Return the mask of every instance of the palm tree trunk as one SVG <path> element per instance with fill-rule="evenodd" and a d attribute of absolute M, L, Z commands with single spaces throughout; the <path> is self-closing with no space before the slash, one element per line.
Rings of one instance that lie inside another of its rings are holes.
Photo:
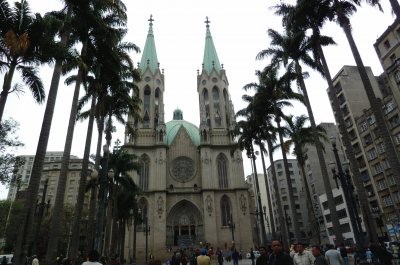
<path fill-rule="evenodd" d="M 251 146 L 251 160 L 253 165 L 254 171 L 254 177 L 256 186 L 257 206 L 258 213 L 261 214 L 261 216 L 256 216 L 259 218 L 261 227 L 262 240 L 262 244 L 265 245 L 267 243 L 266 236 L 265 225 L 263 215 L 262 217 L 262 206 L 260 192 L 258 178 L 257 170 L 255 160 L 255 156 L 253 146 Z"/>
<path fill-rule="evenodd" d="M 337 213 L 331 186 L 327 169 L 323 152 L 322 143 L 321 145 L 316 127 L 315 119 L 311 107 L 306 87 L 304 82 L 302 70 L 300 64 L 296 61 L 296 72 L 304 98 L 311 126 L 313 133 L 315 145 L 319 162 L 325 190 L 327 198 L 328 206 L 330 212 L 333 228 L 334 234 L 336 238 L 336 244 L 340 244 L 344 243 L 343 234 L 342 236 L 339 220 Z"/>
<path fill-rule="evenodd" d="M 361 212 L 364 220 L 369 220 L 372 216 L 372 215 L 364 185 L 362 181 L 360 170 L 356 159 L 354 150 L 353 146 L 351 142 L 350 136 L 346 128 L 346 124 L 341 110 L 339 101 L 336 94 L 330 72 L 321 45 L 318 45 L 318 51 L 324 71 L 325 77 L 327 81 L 330 93 L 329 92 L 329 96 L 333 103 L 334 113 L 337 123 L 338 121 L 339 132 L 340 132 L 342 141 L 345 147 L 345 152 L 348 159 L 350 163 L 350 167 L 352 174 L 352 179 L 358 195 L 361 206 Z M 376 244 L 378 243 L 378 238 L 376 229 L 372 221 L 364 222 L 365 226 L 366 225 L 369 241 Z M 364 241 L 364 245 L 367 241 Z"/>
<path fill-rule="evenodd" d="M 52 212 L 52 216 L 49 233 L 49 239 L 47 248 L 46 259 L 48 264 L 50 264 L 52 260 L 56 260 L 58 248 L 58 244 L 60 240 L 60 228 L 59 224 L 61 220 L 64 206 L 64 198 L 65 192 L 71 152 L 72 144 L 77 112 L 80 88 L 83 77 L 84 71 L 83 67 L 81 66 L 78 71 L 78 78 L 76 81 L 73 97 L 68 126 L 64 150 L 63 154 L 63 158 L 61 166 L 54 206 Z M 81 51 L 81 55 L 86 55 L 87 44 L 85 41 Z"/>
<path fill-rule="evenodd" d="M 260 146 L 260 151 L 263 169 L 264 179 L 266 190 L 269 212 L 268 211 L 269 216 L 271 232 L 272 238 L 276 238 L 276 234 L 275 223 L 273 215 L 273 211 L 272 206 L 270 191 L 267 174 L 264 156 L 264 152 L 265 150 Z"/>
<path fill-rule="evenodd" d="M 88 169 L 89 163 L 90 150 L 92 139 L 93 130 L 94 122 L 94 110 L 96 103 L 96 96 L 92 94 L 91 111 L 89 118 L 88 126 L 83 159 L 78 193 L 76 206 L 75 207 L 75 214 L 74 223 L 72 229 L 72 234 L 70 250 L 70 257 L 72 258 L 74 265 L 76 259 L 79 245 L 80 231 L 79 227 L 81 222 L 82 217 L 82 213 L 85 196 L 86 181 L 88 173 L 89 173 Z"/>
<path fill-rule="evenodd" d="M 400 18 L 400 6 L 398 2 L 398 0 L 389 0 L 390 3 L 393 11 L 397 18 Z"/>
<path fill-rule="evenodd" d="M 4 78 L 4 82 L 2 91 L 0 94 L 0 123 L 1 123 L 4 112 L 5 107 L 9 92 L 11 89 L 11 85 L 12 81 L 16 66 L 16 63 L 14 59 L 10 65 L 9 70 L 5 75 Z"/>
<path fill-rule="evenodd" d="M 113 201 L 112 220 L 112 225 L 111 244 L 110 253 L 116 254 L 118 251 L 116 247 L 119 241 L 118 238 L 120 235 L 120 233 L 116 232 L 121 230 L 118 230 L 118 226 L 121 225 L 121 220 L 118 220 L 118 215 L 117 217 L 118 212 L 117 203 L 117 196 L 116 194 L 118 193 L 117 189 L 118 189 L 116 186 L 118 184 L 115 184 L 115 189 L 113 197 Z"/>
<path fill-rule="evenodd" d="M 124 258 L 125 243 L 126 225 L 126 221 L 124 218 L 121 222 L 120 229 L 121 233 L 120 236 L 120 248 L 119 255 L 122 261 Z"/>
<path fill-rule="evenodd" d="M 269 152 L 269 157 L 272 176 L 273 188 L 275 192 L 275 198 L 278 216 L 279 226 L 281 234 L 281 238 L 283 245 L 284 250 L 288 253 L 289 253 L 290 249 L 290 244 L 288 234 L 288 229 L 285 222 L 284 217 L 282 206 L 280 193 L 277 181 L 277 177 L 274 163 L 273 154 L 273 145 L 271 140 L 267 139 L 268 148 Z"/>
<path fill-rule="evenodd" d="M 88 220 L 89 226 L 87 235 L 87 242 L 88 250 L 92 250 L 96 248 L 94 248 L 94 243 L 96 222 L 95 218 L 96 212 L 97 199 L 98 195 L 98 190 L 97 186 L 92 186 L 91 191 L 91 195 Z M 98 131 L 98 135 L 96 151 L 95 165 L 95 169 L 99 172 L 100 164 L 101 149 L 103 136 L 103 127 L 100 125 L 105 123 L 101 121 L 97 122 Z M 99 175 L 98 178 L 97 182 L 99 182 Z"/>
<path fill-rule="evenodd" d="M 380 99 L 377 99 L 375 95 L 373 90 L 372 85 L 369 79 L 364 65 L 352 35 L 351 30 L 350 24 L 349 20 L 345 17 L 339 7 L 337 11 L 339 18 L 340 24 L 345 34 L 348 41 L 354 58 L 366 93 L 373 113 L 376 119 L 378 129 L 381 137 L 385 146 L 386 154 L 387 159 L 390 165 L 393 175 L 397 178 L 396 183 L 398 189 L 400 189 L 400 163 L 398 155 L 392 140 L 391 134 L 386 122 L 382 111 L 382 107 Z M 335 4 L 338 5 L 337 0 L 335 0 Z"/>
<path fill-rule="evenodd" d="M 56 61 L 53 73 L 48 96 L 40 134 L 32 170 L 26 199 L 25 200 L 22 220 L 22 224 L 19 229 L 18 238 L 15 247 L 15 252 L 14 256 L 15 264 L 23 264 L 25 257 L 30 253 L 27 253 L 28 244 L 32 234 L 33 227 L 34 213 L 36 205 L 36 199 L 40 183 L 44 161 L 46 154 L 48 142 L 52 121 L 55 106 L 62 67 L 62 61 Z M 69 36 L 69 30 L 64 30 L 61 35 L 60 43 L 65 46 L 67 44 Z M 67 19 L 65 23 L 66 25 L 71 15 L 71 9 L 68 9 Z"/>
<path fill-rule="evenodd" d="M 115 204 L 113 199 L 113 195 L 115 191 L 114 188 L 114 184 L 113 182 L 110 186 L 110 183 L 108 188 L 109 192 L 109 197 L 107 205 L 106 222 L 105 226 L 104 247 L 104 251 L 105 255 L 115 254 L 115 246 L 116 245 L 112 244 L 112 249 L 110 249 L 110 238 L 115 235 L 113 233 L 117 233 L 114 226 L 113 227 L 114 221 L 113 215 L 114 210 L 114 206 Z M 114 243 L 116 242 L 111 242 Z"/>
<path fill-rule="evenodd" d="M 289 205 L 291 210 L 292 218 L 292 223 L 294 231 L 294 242 L 300 242 L 301 238 L 299 226 L 297 220 L 298 220 L 297 215 L 294 198 L 294 194 L 293 190 L 292 183 L 290 176 L 289 167 L 287 159 L 286 153 L 283 146 L 284 140 L 283 142 L 283 137 L 281 132 L 280 119 L 278 116 L 275 121 L 276 121 L 278 130 L 279 132 L 279 138 L 281 146 L 283 160 L 286 178 L 287 188 L 288 189 Z M 289 236 L 289 240 L 290 242 L 290 238 Z"/>
<path fill-rule="evenodd" d="M 313 202 L 310 190 L 309 188 L 307 176 L 305 171 L 304 164 L 299 161 L 297 162 L 300 166 L 302 176 L 305 189 L 306 193 L 307 205 L 308 214 L 309 222 L 311 230 L 312 238 L 313 242 L 312 243 L 317 245 L 321 245 L 321 240 L 320 235 L 321 229 L 319 223 L 319 222 L 316 217 L 316 215 L 314 211 Z"/>

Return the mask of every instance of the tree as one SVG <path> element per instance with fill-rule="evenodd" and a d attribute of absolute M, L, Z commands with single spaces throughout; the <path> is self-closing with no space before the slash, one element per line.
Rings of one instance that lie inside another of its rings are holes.
<path fill-rule="evenodd" d="M 319 235 L 320 231 L 319 223 L 316 218 L 313 207 L 313 202 L 305 170 L 305 163 L 307 156 L 304 151 L 304 148 L 308 145 L 315 145 L 313 134 L 311 127 L 304 127 L 308 119 L 304 114 L 295 118 L 292 114 L 288 116 L 284 116 L 283 119 L 287 125 L 283 127 L 285 137 L 289 139 L 284 142 L 282 148 L 285 152 L 289 152 L 291 147 L 293 147 L 293 154 L 296 158 L 300 167 L 301 172 L 306 193 L 307 204 L 308 210 L 308 214 L 311 231 L 313 238 L 314 244 L 321 244 Z M 320 138 L 327 141 L 326 133 L 323 127 L 319 125 L 317 128 Z"/>
<path fill-rule="evenodd" d="M 12 81 L 16 70 L 21 74 L 22 80 L 26 86 L 32 93 L 34 100 L 38 103 L 43 103 L 45 99 L 45 93 L 42 82 L 36 69 L 40 64 L 49 63 L 53 60 L 57 47 L 54 43 L 53 38 L 55 33 L 46 20 L 39 14 L 33 15 L 30 10 L 28 2 L 25 0 L 19 2 L 15 2 L 14 7 L 10 7 L 7 0 L 0 0 L 0 7 L 2 11 L 0 14 L 0 21 L 2 21 L 0 28 L 0 72 L 5 71 L 3 87 L 0 96 L 0 122 L 2 119 L 8 95 L 14 92 L 18 93 L 23 92 L 23 86 L 16 84 L 12 87 Z"/>
<path fill-rule="evenodd" d="M 343 243 L 343 237 L 340 229 L 340 225 L 334 201 L 328 173 L 324 157 L 322 145 L 319 140 L 314 117 L 304 80 L 304 75 L 300 61 L 313 69 L 321 70 L 320 64 L 314 61 L 309 54 L 312 50 L 312 46 L 309 38 L 301 31 L 295 32 L 287 29 L 283 36 L 276 31 L 269 28 L 268 33 L 271 39 L 271 47 L 262 51 L 257 55 L 257 59 L 261 59 L 267 56 L 271 56 L 271 65 L 281 66 L 282 65 L 296 73 L 297 81 L 298 84 L 304 97 L 304 101 L 310 121 L 316 145 L 315 146 L 316 148 L 327 198 L 333 226 L 334 233 L 336 237 L 336 243 L 340 244 Z"/>
<path fill-rule="evenodd" d="M 282 4 L 275 7 L 278 14 L 283 16 L 283 26 L 290 27 L 294 30 L 299 30 L 303 31 L 309 29 L 313 31 L 311 36 L 315 60 L 320 61 L 323 69 L 323 75 L 326 79 L 329 87 L 329 97 L 332 102 L 335 116 L 345 149 L 346 155 L 349 160 L 354 183 L 360 200 L 361 210 L 364 220 L 370 219 L 371 213 L 365 189 L 363 184 L 361 175 L 350 136 L 348 132 L 343 113 L 336 93 L 331 76 L 322 47 L 321 43 L 328 44 L 334 44 L 334 41 L 328 37 L 321 36 L 320 29 L 324 26 L 325 22 L 333 19 L 335 13 L 330 0 L 319 1 L 315 0 L 306 1 L 304 0 L 298 0 L 296 6 Z M 377 242 L 377 234 L 375 226 L 370 222 L 366 222 L 366 226 L 370 241 Z"/>

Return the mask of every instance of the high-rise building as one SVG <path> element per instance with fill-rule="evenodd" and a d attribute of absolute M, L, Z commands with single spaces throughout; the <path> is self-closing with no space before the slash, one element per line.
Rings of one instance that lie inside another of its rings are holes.
<path fill-rule="evenodd" d="M 150 226 L 152 231 L 148 237 L 148 253 L 157 253 L 157 257 L 170 259 L 170 254 L 165 252 L 166 247 L 185 247 L 196 246 L 208 242 L 217 247 L 232 246 L 232 240 L 239 249 L 250 249 L 253 243 L 249 209 L 249 197 L 248 186 L 245 182 L 241 150 L 235 149 L 236 143 L 231 134 L 235 124 L 235 115 L 229 91 L 229 83 L 225 70 L 219 60 L 210 31 L 210 26 L 207 20 L 205 45 L 202 70 L 197 74 L 197 96 L 193 88 L 193 100 L 199 99 L 200 113 L 200 127 L 184 120 L 184 111 L 176 109 L 173 114 L 173 120 L 166 122 L 164 110 L 164 93 L 167 89 L 164 82 L 164 73 L 160 69 L 155 46 L 153 27 L 153 20 L 150 19 L 149 29 L 140 64 L 142 79 L 138 84 L 140 98 L 143 103 L 141 108 L 143 121 L 136 121 L 130 115 L 128 120 L 136 130 L 136 136 L 127 135 L 124 147 L 128 152 L 137 155 L 141 168 L 139 173 L 132 173 L 133 178 L 144 193 L 137 199 L 142 218 Z M 136 232 L 137 240 L 137 253 L 144 253 L 146 233 Z M 129 242 L 133 241 L 133 231 L 129 235 Z M 137 231 L 143 231 L 143 225 L 139 225 Z"/>
<path fill-rule="evenodd" d="M 273 216 L 278 234 L 281 229 L 277 208 L 276 196 L 280 196 L 284 217 L 288 230 L 288 237 L 290 242 L 295 243 L 294 222 L 297 222 L 300 228 L 301 238 L 296 240 L 301 242 L 310 243 L 311 228 L 309 224 L 309 220 L 307 206 L 307 202 L 305 192 L 304 185 L 298 165 L 297 160 L 295 159 L 288 159 L 289 171 L 292 186 L 295 205 L 294 206 L 290 205 L 287 182 L 286 181 L 286 177 L 283 160 L 278 160 L 274 161 L 275 170 L 279 189 L 278 194 L 274 189 L 271 166 L 267 167 L 269 185 L 272 203 Z M 295 207 L 296 211 L 296 216 L 292 215 L 291 207 Z"/>

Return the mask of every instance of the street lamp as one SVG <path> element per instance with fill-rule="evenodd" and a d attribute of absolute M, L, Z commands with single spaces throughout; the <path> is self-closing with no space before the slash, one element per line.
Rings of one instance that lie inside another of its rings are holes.
<path fill-rule="evenodd" d="M 329 165 L 331 168 L 333 175 L 337 188 L 338 188 L 338 178 L 342 188 L 350 219 L 357 247 L 361 250 L 364 246 L 364 240 L 362 228 L 360 222 L 356 203 L 356 199 L 354 195 L 354 186 L 353 186 L 348 166 L 348 163 L 343 163 L 343 169 L 339 158 L 338 151 L 336 144 L 336 140 L 335 136 L 330 138 L 335 159 L 336 163 L 330 161 Z M 335 171 L 337 166 L 337 172 Z"/>
<path fill-rule="evenodd" d="M 144 219 L 144 224 L 145 242 L 145 264 L 147 264 L 148 260 L 148 235 L 150 235 L 150 225 L 148 225 L 148 223 L 147 210 L 145 213 L 143 210 L 143 214 L 145 215 L 143 219 Z M 141 214 L 143 209 L 139 208 L 138 211 L 139 214 Z"/>
<path fill-rule="evenodd" d="M 228 220 L 228 225 L 231 231 L 232 235 L 232 243 L 236 242 L 235 241 L 234 234 L 235 227 L 235 223 L 233 222 L 232 213 L 230 216 L 230 220 Z"/>
<path fill-rule="evenodd" d="M 285 206 L 284 208 L 284 212 L 286 225 L 288 229 L 288 238 L 291 243 L 292 236 L 291 235 L 290 228 L 292 224 L 292 222 L 291 218 L 287 213 L 288 207 Z"/>

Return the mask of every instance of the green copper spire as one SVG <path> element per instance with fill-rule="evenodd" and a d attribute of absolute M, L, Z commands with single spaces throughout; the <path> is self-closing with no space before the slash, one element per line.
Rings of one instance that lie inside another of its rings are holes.
<path fill-rule="evenodd" d="M 153 75 L 159 67 L 158 66 L 158 62 L 155 44 L 153 30 L 153 23 L 154 19 L 153 19 L 152 15 L 150 15 L 149 24 L 149 29 L 142 56 L 140 64 L 140 69 L 144 72 L 148 65 Z"/>
<path fill-rule="evenodd" d="M 213 41 L 209 27 L 210 20 L 209 22 L 208 17 L 206 17 L 206 22 L 205 20 L 206 26 L 206 36 L 204 53 L 203 62 L 203 67 L 209 75 L 214 67 L 218 72 L 221 70 L 221 65 L 219 61 L 218 57 Z"/>

